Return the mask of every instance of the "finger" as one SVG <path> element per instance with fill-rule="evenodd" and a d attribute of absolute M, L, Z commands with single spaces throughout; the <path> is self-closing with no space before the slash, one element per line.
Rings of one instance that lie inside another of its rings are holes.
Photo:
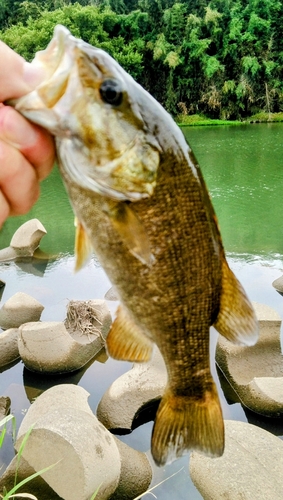
<path fill-rule="evenodd" d="M 5 106 L 0 108 L 0 139 L 20 150 L 29 162 L 34 166 L 38 179 L 41 180 L 45 178 L 49 173 L 54 163 L 55 155 L 54 141 L 48 132 L 36 125 L 32 124 L 11 107 Z"/>
<path fill-rule="evenodd" d="M 0 189 L 9 207 L 9 215 L 19 215 L 28 212 L 39 196 L 39 186 L 35 170 L 19 151 L 3 141 L 0 141 L 0 162 L 1 166 L 0 173 Z M 5 204 L 4 205 L 4 215 L 7 215 Z"/>
<path fill-rule="evenodd" d="M 9 204 L 4 195 L 0 189 L 0 229 L 4 222 L 8 217 L 10 212 L 10 208 Z"/>
<path fill-rule="evenodd" d="M 43 68 L 35 67 L 29 63 L 28 63 L 19 55 L 10 48 L 4 43 L 0 41 L 0 59 L 3 70 L 1 73 L 0 86 L 0 101 L 4 101 L 8 99 L 17 98 L 33 90 L 42 80 L 44 76 L 43 72 Z"/>

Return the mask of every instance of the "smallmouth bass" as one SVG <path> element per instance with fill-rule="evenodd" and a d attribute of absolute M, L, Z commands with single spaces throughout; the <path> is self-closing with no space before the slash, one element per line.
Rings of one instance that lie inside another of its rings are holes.
<path fill-rule="evenodd" d="M 167 368 L 168 383 L 156 415 L 152 436 L 151 449 L 154 460 L 160 466 L 193 448 L 211 456 L 221 456 L 224 449 L 224 433 L 222 413 L 215 384 L 210 372 L 209 349 L 209 328 L 213 324 L 218 332 L 234 343 L 252 345 L 257 341 L 258 327 L 254 311 L 242 287 L 230 269 L 226 260 L 213 208 L 197 162 L 181 131 L 167 112 L 105 52 L 73 37 L 65 27 L 56 26 L 53 38 L 45 51 L 38 52 L 32 64 L 44 67 L 46 77 L 35 90 L 11 104 L 27 118 L 49 130 L 55 137 L 60 170 L 78 222 L 76 240 L 77 267 L 82 266 L 92 247 L 119 295 L 121 302 L 107 340 L 108 354 L 117 359 L 142 362 L 150 359 L 154 343 L 159 347 Z"/>

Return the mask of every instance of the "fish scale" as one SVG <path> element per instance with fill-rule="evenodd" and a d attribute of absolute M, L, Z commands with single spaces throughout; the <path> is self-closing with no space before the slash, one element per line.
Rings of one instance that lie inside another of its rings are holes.
<path fill-rule="evenodd" d="M 168 374 L 168 382 L 155 417 L 151 445 L 153 459 L 160 466 L 194 448 L 210 456 L 220 456 L 224 449 L 224 426 L 217 390 L 210 372 L 209 343 L 209 329 L 212 324 L 229 340 L 239 344 L 251 345 L 257 341 L 258 327 L 254 311 L 243 289 L 227 264 L 214 211 L 197 162 L 178 127 L 168 113 L 105 52 L 73 37 L 66 28 L 57 25 L 52 41 L 45 51 L 37 53 L 32 64 L 46 68 L 46 77 L 36 89 L 11 104 L 27 118 L 49 130 L 55 137 L 60 170 L 77 220 L 76 250 L 78 267 L 82 265 L 92 247 L 119 295 L 121 302 L 107 339 L 107 350 L 113 358 L 141 362 L 150 360 L 154 343 L 158 346 L 165 362 Z"/>

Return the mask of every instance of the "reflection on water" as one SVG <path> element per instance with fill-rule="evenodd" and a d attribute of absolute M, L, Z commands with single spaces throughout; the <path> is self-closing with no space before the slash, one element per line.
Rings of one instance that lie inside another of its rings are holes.
<path fill-rule="evenodd" d="M 192 128 L 182 129 L 195 152 L 201 166 L 214 203 L 230 265 L 246 289 L 251 299 L 272 306 L 283 318 L 283 297 L 277 293 L 270 284 L 283 273 L 282 257 L 283 253 L 283 177 L 282 173 L 283 141 L 279 139 L 283 132 L 283 124 L 249 126 Z M 67 300 L 88 300 L 94 298 L 103 298 L 111 284 L 94 257 L 83 270 L 75 275 L 73 250 L 74 238 L 73 214 L 57 170 L 42 184 L 42 197 L 27 216 L 10 219 L 0 233 L 0 249 L 8 246 L 14 231 L 26 220 L 36 217 L 43 223 L 48 233 L 41 241 L 42 250 L 57 258 L 45 259 L 31 259 L 21 262 L 0 264 L 0 280 L 6 282 L 6 286 L 0 290 L 3 294 L 2 303 L 19 291 L 30 294 L 45 306 L 42 316 L 42 321 L 61 321 L 65 319 Z M 89 403 L 94 413 L 101 397 L 112 382 L 131 367 L 129 363 L 119 362 L 100 356 L 75 374 L 52 377 L 41 376 L 28 372 L 20 362 L 0 374 L 0 395 L 11 396 L 13 412 L 19 425 L 32 400 L 49 387 L 59 383 L 77 383 L 90 392 Z M 172 500 L 172 491 L 177 499 L 201 500 L 201 496 L 193 486 L 188 473 L 188 456 L 161 469 L 154 467 L 154 485 L 175 472 L 181 471 L 153 493 L 163 500 Z M 216 369 L 212 361 L 212 370 L 217 383 L 225 418 L 252 422 L 279 436 L 283 435 L 283 422 L 263 418 L 243 409 L 236 396 L 222 377 L 218 378 Z M 128 444 L 143 451 L 149 451 L 152 422 L 148 422 L 134 430 L 131 434 L 119 438 Z M 0 452 L 0 461 L 7 465 L 14 454 L 11 437 Z M 212 328 L 211 343 L 213 352 L 218 338 Z M 117 302 L 108 302 L 110 310 L 114 314 Z M 145 499 L 153 497 L 146 494 Z"/>
<path fill-rule="evenodd" d="M 263 124 L 222 127 L 206 127 L 202 130 L 191 127 L 183 130 L 187 139 L 194 150 L 200 164 L 212 198 L 219 219 L 222 236 L 226 250 L 238 253 L 247 253 L 253 255 L 283 254 L 283 205 L 282 201 L 283 185 L 283 123 L 277 124 Z"/>

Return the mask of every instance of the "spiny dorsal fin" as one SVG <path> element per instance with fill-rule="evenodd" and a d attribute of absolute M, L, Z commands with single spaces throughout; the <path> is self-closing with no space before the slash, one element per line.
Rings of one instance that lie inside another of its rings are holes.
<path fill-rule="evenodd" d="M 76 256 L 75 271 L 80 270 L 86 263 L 90 256 L 92 252 L 92 247 L 89 240 L 85 230 L 83 226 L 77 218 L 75 218 L 76 233 L 75 240 L 75 258 Z"/>
<path fill-rule="evenodd" d="M 224 427 L 221 409 L 216 388 L 214 383 L 211 378 L 211 387 L 207 388 L 203 395 L 199 398 L 195 395 L 190 397 L 186 396 L 176 395 L 168 388 L 165 392 L 158 409 L 153 429 L 151 445 L 152 455 L 156 464 L 161 467 L 166 463 L 180 457 L 189 450 L 193 449 L 212 457 L 217 457 L 222 455 L 224 450 Z"/>
<path fill-rule="evenodd" d="M 130 206 L 124 202 L 119 202 L 108 206 L 108 214 L 115 229 L 123 242 L 132 254 L 141 262 L 149 266 L 154 262 L 154 258 L 151 252 L 148 236 L 143 226 L 138 217 Z"/>
<path fill-rule="evenodd" d="M 221 335 L 235 344 L 251 346 L 255 344 L 258 339 L 258 324 L 255 312 L 243 288 L 227 264 L 226 260 L 223 260 L 222 271 L 222 289 L 220 301 L 220 308 L 217 319 L 213 325 Z"/>
<path fill-rule="evenodd" d="M 107 349 L 110 356 L 116 359 L 137 362 L 149 361 L 152 354 L 152 342 L 145 336 L 143 332 L 130 317 L 123 306 L 119 306 L 117 312 L 117 316 L 113 323 L 107 338 Z"/>

